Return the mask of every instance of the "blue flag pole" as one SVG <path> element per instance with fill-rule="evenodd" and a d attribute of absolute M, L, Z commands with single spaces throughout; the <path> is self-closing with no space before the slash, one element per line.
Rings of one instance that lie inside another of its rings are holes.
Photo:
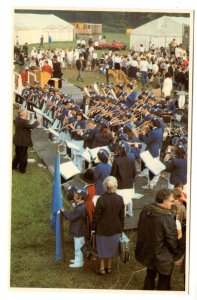
<path fill-rule="evenodd" d="M 60 177 L 60 154 L 58 150 L 56 157 L 55 164 L 55 170 L 53 184 L 52 201 L 52 205 L 51 216 L 50 225 L 53 230 L 55 234 L 56 240 L 56 261 L 62 259 L 62 236 L 61 229 L 62 231 L 61 220 L 61 208 L 63 207 L 62 202 L 61 182 Z"/>

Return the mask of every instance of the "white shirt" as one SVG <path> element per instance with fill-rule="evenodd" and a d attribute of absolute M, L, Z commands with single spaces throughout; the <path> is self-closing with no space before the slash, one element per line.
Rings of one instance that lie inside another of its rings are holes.
<path fill-rule="evenodd" d="M 140 63 L 140 71 L 148 72 L 149 66 L 149 65 L 148 61 L 144 60 L 143 59 Z"/>

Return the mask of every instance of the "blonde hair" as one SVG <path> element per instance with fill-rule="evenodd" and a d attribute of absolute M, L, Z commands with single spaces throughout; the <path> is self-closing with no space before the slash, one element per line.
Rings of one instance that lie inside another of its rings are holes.
<path fill-rule="evenodd" d="M 117 180 L 114 176 L 109 176 L 105 178 L 103 182 L 103 185 L 105 192 L 109 193 L 113 193 L 116 192 L 117 188 L 118 185 Z"/>

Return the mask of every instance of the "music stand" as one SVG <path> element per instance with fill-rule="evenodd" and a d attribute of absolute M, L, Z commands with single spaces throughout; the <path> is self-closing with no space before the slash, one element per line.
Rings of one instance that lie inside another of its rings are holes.
<path fill-rule="evenodd" d="M 72 161 L 67 161 L 69 162 L 66 162 L 62 164 L 60 164 L 60 173 L 63 178 L 67 181 L 71 178 L 80 173 L 81 173 L 80 171 Z"/>
<path fill-rule="evenodd" d="M 146 166 L 155 176 L 160 174 L 162 171 L 166 169 L 166 167 L 161 161 L 156 158 L 153 158 L 153 157 L 148 150 L 146 151 L 145 151 L 141 153 L 140 154 L 141 159 L 142 159 Z"/>

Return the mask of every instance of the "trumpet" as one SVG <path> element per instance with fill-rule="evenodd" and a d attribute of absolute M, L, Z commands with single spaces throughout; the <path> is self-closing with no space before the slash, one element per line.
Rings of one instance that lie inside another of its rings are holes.
<path fill-rule="evenodd" d="M 94 113 L 98 113 L 101 109 L 101 105 L 100 104 L 98 105 L 92 106 L 87 114 L 88 117 L 91 117 Z"/>
<path fill-rule="evenodd" d="M 135 132 L 136 130 L 138 133 L 142 133 L 140 132 L 144 130 L 147 131 L 146 133 L 147 133 L 149 129 L 150 130 L 152 125 L 152 121 L 150 120 L 145 122 L 139 126 L 135 128 Z"/>

